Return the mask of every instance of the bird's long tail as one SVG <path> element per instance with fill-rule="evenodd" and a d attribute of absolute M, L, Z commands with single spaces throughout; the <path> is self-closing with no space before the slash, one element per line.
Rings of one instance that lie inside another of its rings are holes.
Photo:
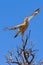
<path fill-rule="evenodd" d="M 18 31 L 14 37 L 15 38 L 19 35 L 20 31 Z"/>

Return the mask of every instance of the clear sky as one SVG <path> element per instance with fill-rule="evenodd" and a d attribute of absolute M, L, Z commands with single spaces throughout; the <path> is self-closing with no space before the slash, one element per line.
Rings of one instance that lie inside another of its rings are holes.
<path fill-rule="evenodd" d="M 7 65 L 5 62 L 5 60 L 3 56 L 4 54 L 8 54 L 8 52 L 7 51 L 12 49 L 13 47 L 15 49 L 17 44 L 18 46 L 20 43 L 20 46 L 22 42 L 21 41 L 21 35 L 20 35 L 15 39 L 14 40 L 14 36 L 17 31 L 18 30 L 14 31 L 11 31 L 5 32 L 4 33 L 3 28 L 8 27 L 12 27 L 17 25 L 18 24 L 22 23 L 25 17 L 29 16 L 30 15 L 38 8 L 40 8 L 40 13 L 36 16 L 30 21 L 30 24 L 26 32 L 25 31 L 25 35 L 28 34 L 28 33 L 31 28 L 31 32 L 30 41 L 34 41 L 33 42 L 35 45 L 36 50 L 38 47 L 39 51 L 37 54 L 38 57 L 36 57 L 40 60 L 41 58 L 43 61 L 43 0 L 0 0 L 0 64 L 3 65 Z"/>

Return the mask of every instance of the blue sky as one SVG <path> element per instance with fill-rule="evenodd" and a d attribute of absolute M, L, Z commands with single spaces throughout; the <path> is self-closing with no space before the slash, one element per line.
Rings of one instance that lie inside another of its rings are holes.
<path fill-rule="evenodd" d="M 16 49 L 16 45 L 21 45 L 22 41 L 21 43 L 21 35 L 19 35 L 15 40 L 13 37 L 17 31 L 18 30 L 14 31 L 11 31 L 5 32 L 4 33 L 3 28 L 8 27 L 12 27 L 17 25 L 18 24 L 22 23 L 25 17 L 29 16 L 30 15 L 38 8 L 40 8 L 40 13 L 30 21 L 30 25 L 25 33 L 25 36 L 27 34 L 30 29 L 31 29 L 31 33 L 30 40 L 31 42 L 32 40 L 35 45 L 36 50 L 38 47 L 39 51 L 37 54 L 39 56 L 37 57 L 40 61 L 41 58 L 43 61 L 43 0 L 0 0 L 0 64 L 3 65 L 7 65 L 5 62 L 5 60 L 3 56 L 4 54 L 8 54 L 8 52 L 7 51 L 12 49 L 13 47 L 15 50 L 16 51 L 15 47 Z"/>

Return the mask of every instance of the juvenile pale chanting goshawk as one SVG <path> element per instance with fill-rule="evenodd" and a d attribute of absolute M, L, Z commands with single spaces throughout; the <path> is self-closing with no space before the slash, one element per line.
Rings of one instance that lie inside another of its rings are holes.
<path fill-rule="evenodd" d="M 18 25 L 14 27 L 8 28 L 5 30 L 14 30 L 18 29 L 18 30 L 15 36 L 14 37 L 16 38 L 20 32 L 21 33 L 23 38 L 24 34 L 24 33 L 28 27 L 28 24 L 33 17 L 37 15 L 40 11 L 40 8 L 36 9 L 38 10 L 35 10 L 33 14 L 28 17 L 25 18 L 23 23 Z"/>

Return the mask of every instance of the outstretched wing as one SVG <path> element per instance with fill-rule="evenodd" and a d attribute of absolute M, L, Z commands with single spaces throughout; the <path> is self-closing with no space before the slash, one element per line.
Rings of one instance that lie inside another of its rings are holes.
<path fill-rule="evenodd" d="M 28 17 L 28 21 L 38 14 L 40 12 L 40 8 L 38 8 L 38 9 L 34 11 L 34 13 L 30 16 Z"/>
<path fill-rule="evenodd" d="M 15 30 L 22 27 L 24 24 L 19 24 L 21 25 L 18 25 L 14 27 L 8 28 L 4 28 L 4 31 L 13 30 Z"/>

